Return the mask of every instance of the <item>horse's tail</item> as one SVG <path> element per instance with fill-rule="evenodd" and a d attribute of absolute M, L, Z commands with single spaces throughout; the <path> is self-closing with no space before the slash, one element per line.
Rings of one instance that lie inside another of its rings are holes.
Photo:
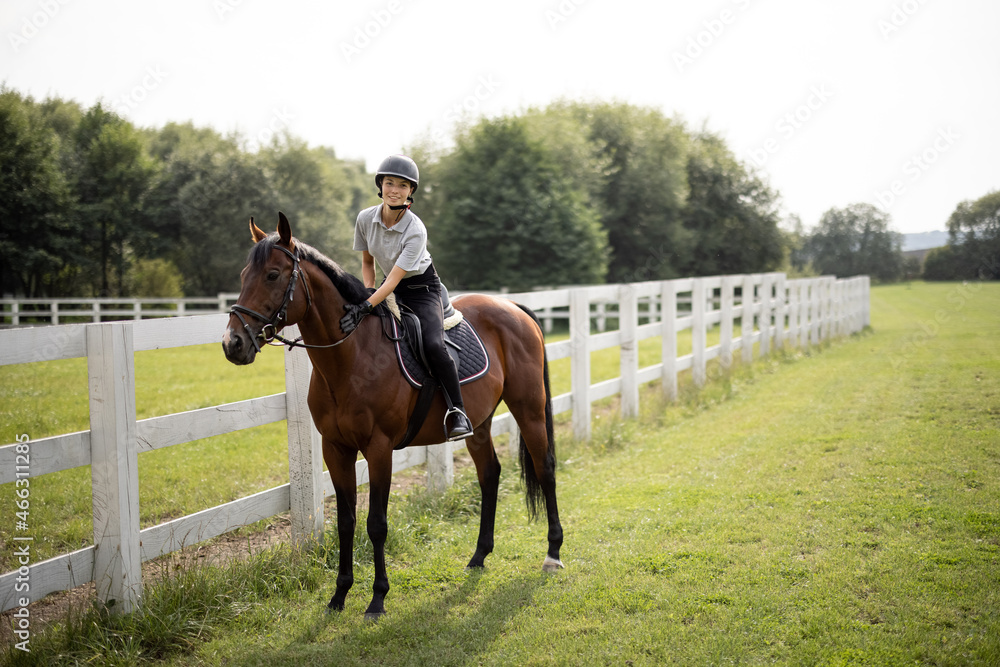
<path fill-rule="evenodd" d="M 522 479 L 525 485 L 526 492 L 526 504 L 530 519 L 536 519 L 538 512 L 539 502 L 544 503 L 544 497 L 541 483 L 536 474 L 533 460 L 522 434 L 519 443 L 519 459 Z M 547 353 L 543 343 L 543 376 L 545 395 L 545 424 L 547 443 L 544 466 L 546 473 L 554 475 L 556 463 L 553 412 Z M 544 332 L 541 323 L 533 311 L 524 305 L 517 304 L 524 312 L 530 316 L 541 332 Z"/>

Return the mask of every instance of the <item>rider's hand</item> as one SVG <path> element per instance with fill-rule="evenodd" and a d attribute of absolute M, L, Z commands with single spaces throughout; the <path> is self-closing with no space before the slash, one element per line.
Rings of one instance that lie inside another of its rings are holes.
<path fill-rule="evenodd" d="M 347 312 L 341 319 L 339 323 L 344 334 L 349 334 L 357 327 L 364 317 L 372 312 L 373 306 L 367 300 L 360 304 L 345 304 L 344 308 Z"/>

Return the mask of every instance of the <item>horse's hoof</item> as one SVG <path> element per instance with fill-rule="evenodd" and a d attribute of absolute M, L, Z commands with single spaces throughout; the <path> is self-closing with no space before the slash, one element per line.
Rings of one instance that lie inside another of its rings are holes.
<path fill-rule="evenodd" d="M 366 622 L 377 623 L 385 614 L 385 612 L 366 612 L 364 616 Z"/>
<path fill-rule="evenodd" d="M 329 615 L 343 611 L 342 607 L 340 608 L 328 605 L 323 609 L 325 614 Z"/>
<path fill-rule="evenodd" d="M 552 558 L 547 555 L 543 562 L 542 571 L 548 573 L 553 573 L 565 567 L 561 560 Z"/>

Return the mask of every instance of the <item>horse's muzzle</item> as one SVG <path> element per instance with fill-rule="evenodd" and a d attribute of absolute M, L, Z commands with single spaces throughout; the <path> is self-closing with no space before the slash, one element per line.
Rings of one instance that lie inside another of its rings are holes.
<path fill-rule="evenodd" d="M 237 365 L 247 365 L 253 363 L 256 357 L 257 349 L 247 337 L 247 333 L 239 329 L 229 327 L 225 333 L 222 342 L 223 350 L 228 361 Z"/>

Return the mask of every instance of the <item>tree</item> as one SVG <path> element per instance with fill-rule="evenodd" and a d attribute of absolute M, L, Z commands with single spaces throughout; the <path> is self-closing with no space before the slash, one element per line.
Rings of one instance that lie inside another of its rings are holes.
<path fill-rule="evenodd" d="M 925 280 L 933 281 L 957 279 L 960 265 L 954 249 L 951 245 L 930 249 L 924 260 L 922 276 Z"/>
<path fill-rule="evenodd" d="M 276 198 L 274 216 L 279 209 L 293 220 L 298 237 L 339 262 L 357 262 L 357 255 L 353 250 L 353 230 L 357 213 L 363 208 L 376 202 L 374 182 L 367 176 L 363 163 L 338 161 L 333 150 L 328 148 L 309 148 L 305 142 L 290 136 L 285 136 L 282 141 L 275 140 L 270 146 L 261 150 L 262 164 Z"/>
<path fill-rule="evenodd" d="M 682 215 L 684 227 L 690 235 L 690 249 L 680 260 L 679 267 L 685 275 L 695 276 L 762 272 L 778 269 L 784 257 L 784 239 L 778 225 L 777 196 L 762 180 L 739 163 L 719 136 L 703 132 L 692 137 L 691 147 L 687 163 L 688 198 Z"/>
<path fill-rule="evenodd" d="M 576 118 L 592 147 L 594 171 L 600 177 L 596 184 L 580 178 L 581 186 L 589 188 L 607 234 L 611 250 L 607 280 L 614 282 L 628 282 L 676 277 L 683 271 L 682 266 L 691 249 L 691 237 L 682 224 L 682 213 L 688 193 L 686 168 L 688 139 L 683 125 L 666 118 L 659 111 L 620 103 L 568 104 L 564 110 Z"/>
<path fill-rule="evenodd" d="M 530 137 L 523 119 L 505 118 L 483 121 L 458 138 L 456 150 L 443 161 L 441 183 L 443 205 L 438 220 L 426 220 L 433 244 L 431 251 L 449 287 L 468 289 L 498 289 L 527 290 L 536 286 L 603 282 L 607 268 L 607 240 L 595 212 L 586 205 L 586 194 L 574 187 L 571 178 L 561 169 L 551 151 L 541 142 Z"/>
<path fill-rule="evenodd" d="M 960 279 L 1000 279 L 1000 190 L 993 191 L 974 201 L 962 201 L 951 215 L 948 222 L 949 238 L 949 246 L 952 250 L 953 277 Z"/>
<path fill-rule="evenodd" d="M 888 215 L 872 205 L 862 203 L 850 205 L 842 209 L 833 208 L 824 213 L 817 227 L 805 242 L 805 251 L 813 265 L 819 272 L 844 277 L 867 275 L 884 282 L 896 280 L 902 275 L 903 259 L 901 248 L 901 235 L 889 229 L 890 220 Z"/>
<path fill-rule="evenodd" d="M 805 245 L 807 237 L 802 220 L 797 214 L 790 214 L 784 222 L 782 229 L 784 236 L 785 258 L 781 270 L 791 277 L 808 276 L 815 275 L 805 250 Z"/>
<path fill-rule="evenodd" d="M 0 219 L 4 220 L 0 232 L 0 294 L 12 293 L 30 297 L 50 296 L 60 291 L 60 277 L 78 251 L 70 215 L 70 192 L 61 168 L 58 137 L 47 124 L 42 109 L 31 100 L 5 88 L 0 88 Z"/>
<path fill-rule="evenodd" d="M 157 297 L 172 298 L 183 297 L 182 282 L 180 273 L 172 263 L 164 259 L 142 259 L 131 264 L 128 282 L 128 294 L 140 297 Z"/>
<path fill-rule="evenodd" d="M 137 247 L 149 244 L 149 227 L 144 208 L 144 201 L 152 186 L 156 168 L 146 152 L 141 135 L 131 124 L 106 109 L 99 103 L 85 113 L 74 133 L 77 167 L 73 184 L 77 205 L 77 213 L 84 231 L 83 245 L 89 256 L 89 280 L 93 292 L 101 296 L 123 295 L 126 290 L 125 280 L 130 257 Z"/>

